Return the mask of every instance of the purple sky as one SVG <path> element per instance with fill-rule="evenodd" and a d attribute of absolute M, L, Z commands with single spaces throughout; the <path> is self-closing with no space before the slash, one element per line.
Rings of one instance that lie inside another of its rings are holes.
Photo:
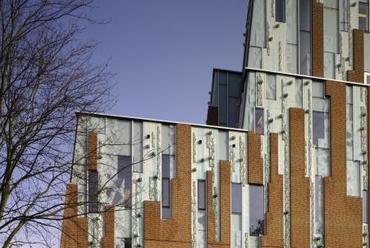
<path fill-rule="evenodd" d="M 97 1 L 90 15 L 98 19 L 111 19 L 110 23 L 105 25 L 91 25 L 83 35 L 83 38 L 95 40 L 101 42 L 93 59 L 99 63 L 109 62 L 109 70 L 115 74 L 113 93 L 117 99 L 117 103 L 108 113 L 188 122 L 205 123 L 207 104 L 209 97 L 208 92 L 211 86 L 212 72 L 213 67 L 236 70 L 241 70 L 243 51 L 243 35 L 247 10 L 247 0 L 119 0 Z"/>

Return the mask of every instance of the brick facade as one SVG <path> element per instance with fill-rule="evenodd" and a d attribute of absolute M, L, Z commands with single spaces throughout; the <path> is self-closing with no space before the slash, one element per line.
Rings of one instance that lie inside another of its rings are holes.
<path fill-rule="evenodd" d="M 92 171 L 96 171 L 97 169 L 97 152 L 98 148 L 97 141 L 97 134 L 94 132 L 90 131 L 88 132 L 87 141 L 87 147 L 88 151 L 87 158 L 88 169 Z"/>
<path fill-rule="evenodd" d="M 68 184 L 66 191 L 65 202 L 64 219 L 62 225 L 62 231 L 60 245 L 61 248 L 81 248 L 88 247 L 88 223 L 87 218 L 78 216 L 78 212 L 77 207 L 78 207 L 77 198 L 77 184 Z"/>
<path fill-rule="evenodd" d="M 115 248 L 115 211 L 114 207 L 109 207 L 104 213 L 104 227 L 103 232 L 104 230 L 102 241 L 102 247 L 105 248 Z"/>
<path fill-rule="evenodd" d="M 323 4 L 318 2 L 317 0 L 312 0 L 312 76 L 323 77 L 324 75 L 324 29 L 323 31 L 324 8 Z"/>
<path fill-rule="evenodd" d="M 330 122 L 330 170 L 331 172 L 330 177 L 324 177 L 324 221 L 325 225 L 324 229 L 325 243 L 325 248 L 350 247 L 362 247 L 362 202 L 360 197 L 351 197 L 347 196 L 347 192 L 346 183 L 347 179 L 346 166 L 346 87 L 345 83 L 327 81 L 326 84 L 326 95 L 330 97 L 330 111 L 331 115 Z"/>
<path fill-rule="evenodd" d="M 290 150 L 290 174 L 291 178 L 290 191 L 291 200 L 290 204 L 291 218 L 291 248 L 300 248 L 309 247 L 310 243 L 310 183 L 309 178 L 305 176 L 305 128 L 304 130 L 305 125 L 304 121 L 305 115 L 303 109 L 296 109 L 292 108 L 289 110 Z"/>
<path fill-rule="evenodd" d="M 171 180 L 171 207 L 172 215 L 170 219 L 161 219 L 161 207 L 159 202 L 154 202 L 148 201 L 144 202 L 144 246 L 147 248 L 166 247 L 191 248 L 191 126 L 182 124 L 176 124 L 176 177 Z"/>
<path fill-rule="evenodd" d="M 262 238 L 262 247 L 269 248 L 275 247 L 276 248 L 282 248 L 284 243 L 283 242 L 283 177 L 278 174 L 278 134 L 270 134 L 270 179 L 268 185 L 268 203 L 267 210 L 265 218 L 265 232 Z"/>
<path fill-rule="evenodd" d="M 231 185 L 231 165 L 229 161 L 220 161 L 219 175 L 220 185 L 219 202 L 220 200 L 220 240 L 216 240 L 216 235 L 215 216 L 212 204 L 213 200 L 212 185 L 212 178 L 213 176 L 211 171 L 207 171 L 206 175 L 207 189 L 207 243 L 209 248 L 223 248 L 230 247 L 230 220 L 231 212 L 230 205 L 231 191 L 230 193 Z"/>
<path fill-rule="evenodd" d="M 350 81 L 363 83 L 364 81 L 364 34 L 362 30 L 354 29 L 353 32 L 353 70 L 347 72 L 347 80 Z"/>
<path fill-rule="evenodd" d="M 263 162 L 261 152 L 261 136 L 252 132 L 248 132 L 247 141 L 247 157 L 248 171 L 247 169 L 248 177 L 248 183 L 251 184 L 257 184 L 262 185 L 263 183 Z"/>

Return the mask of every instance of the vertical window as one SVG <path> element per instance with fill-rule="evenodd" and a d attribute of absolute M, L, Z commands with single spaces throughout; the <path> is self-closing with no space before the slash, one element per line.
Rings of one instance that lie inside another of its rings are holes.
<path fill-rule="evenodd" d="M 123 156 L 119 155 L 118 157 L 117 174 L 116 186 L 121 189 L 123 189 L 123 196 L 121 190 L 117 190 L 114 197 L 113 201 L 115 205 L 122 205 L 126 208 L 131 208 L 132 206 L 131 201 L 132 203 L 132 157 L 130 156 Z"/>
<path fill-rule="evenodd" d="M 131 248 L 132 246 L 131 242 L 132 244 L 131 238 L 125 238 L 124 241 L 124 248 Z"/>
<path fill-rule="evenodd" d="M 263 234 L 264 232 L 264 212 L 263 191 L 263 186 L 257 185 L 251 185 L 249 186 L 249 190 L 250 206 L 249 204 L 250 214 L 249 218 L 250 225 L 249 227 L 251 236 L 259 236 Z"/>
<path fill-rule="evenodd" d="M 198 180 L 198 210 L 205 210 L 206 208 L 206 187 L 205 180 Z"/>
<path fill-rule="evenodd" d="M 170 173 L 171 175 L 170 166 L 170 155 L 168 155 L 162 154 L 162 218 L 165 219 L 169 219 L 171 216 L 171 196 Z"/>
<path fill-rule="evenodd" d="M 89 211 L 90 213 L 94 213 L 98 212 L 98 172 L 96 171 L 89 171 L 88 174 L 88 205 Z"/>
<path fill-rule="evenodd" d="M 262 108 L 255 108 L 255 133 L 260 134 L 264 134 L 264 109 Z"/>
<path fill-rule="evenodd" d="M 364 31 L 369 31 L 369 5 L 368 1 L 364 2 L 359 2 L 359 29 L 363 30 Z"/>
<path fill-rule="evenodd" d="M 366 84 L 370 84 L 370 73 L 365 73 L 365 82 Z"/>
<path fill-rule="evenodd" d="M 232 183 L 232 213 L 235 214 L 242 214 L 242 185 L 239 183 Z"/>
<path fill-rule="evenodd" d="M 368 192 L 369 191 L 365 190 L 363 192 L 363 202 L 362 200 L 363 204 L 363 223 L 368 223 Z"/>
<path fill-rule="evenodd" d="M 285 0 L 277 0 L 275 1 L 276 21 L 281 22 L 285 22 L 286 20 L 286 7 Z"/>
<path fill-rule="evenodd" d="M 311 24 L 311 14 L 312 16 L 311 7 L 311 0 L 301 0 L 300 3 L 300 39 L 299 50 L 300 56 L 299 54 L 300 60 L 300 73 L 306 75 L 310 75 L 311 73 L 311 29 L 312 31 Z"/>

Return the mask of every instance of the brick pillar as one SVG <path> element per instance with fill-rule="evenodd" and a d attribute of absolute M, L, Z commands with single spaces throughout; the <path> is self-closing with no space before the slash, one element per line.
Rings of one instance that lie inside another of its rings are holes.
<path fill-rule="evenodd" d="M 350 81 L 362 83 L 364 82 L 364 34 L 362 30 L 354 29 L 353 32 L 353 70 L 351 71 L 347 71 L 347 80 Z"/>
<path fill-rule="evenodd" d="M 251 184 L 257 184 L 262 185 L 263 183 L 263 161 L 261 155 L 261 136 L 252 132 L 248 131 L 247 140 L 247 157 L 248 171 L 247 169 L 248 177 L 248 183 Z"/>
<path fill-rule="evenodd" d="M 309 178 L 305 176 L 305 138 L 304 121 L 305 115 L 303 109 L 296 109 L 292 108 L 289 110 L 290 150 L 290 175 L 291 179 L 290 190 L 291 200 L 290 204 L 291 218 L 291 247 L 296 248 L 305 248 L 310 246 L 310 183 Z"/>
<path fill-rule="evenodd" d="M 326 84 L 326 95 L 330 97 L 330 166 L 331 176 L 324 178 L 324 221 L 325 225 L 324 230 L 325 248 L 349 247 L 362 247 L 362 201 L 360 197 L 353 197 L 347 196 L 346 148 L 346 86 L 344 83 L 327 81 Z"/>
<path fill-rule="evenodd" d="M 265 218 L 265 232 L 262 238 L 262 247 L 269 248 L 275 247 L 278 248 L 282 248 L 284 244 L 283 237 L 283 177 L 278 174 L 278 134 L 270 134 L 270 179 L 268 185 L 268 203 L 267 210 Z"/>
<path fill-rule="evenodd" d="M 323 4 L 318 2 L 317 0 L 312 0 L 312 76 L 323 77 L 324 75 L 324 32 L 323 28 L 324 8 Z"/>

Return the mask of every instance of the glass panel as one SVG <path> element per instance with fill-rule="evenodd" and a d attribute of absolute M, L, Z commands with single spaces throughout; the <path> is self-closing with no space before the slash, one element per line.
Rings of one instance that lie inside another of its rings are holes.
<path fill-rule="evenodd" d="M 285 0 L 276 0 L 275 4 L 276 10 L 276 21 L 281 22 L 285 22 L 286 18 L 285 13 L 285 8 L 286 8 L 285 4 Z"/>
<path fill-rule="evenodd" d="M 205 180 L 198 180 L 198 209 L 201 210 L 205 210 L 206 208 L 206 191 L 205 186 L 206 188 Z"/>
<path fill-rule="evenodd" d="M 264 134 L 264 109 L 262 108 L 255 108 L 255 133 L 260 134 Z"/>
<path fill-rule="evenodd" d="M 300 50 L 300 68 L 301 74 L 308 75 L 312 74 L 311 73 L 311 33 L 306 31 L 301 31 L 300 34 L 301 43 Z"/>
<path fill-rule="evenodd" d="M 94 213 L 98 212 L 98 172 L 96 171 L 89 171 L 88 174 L 88 182 L 89 204 L 88 203 L 90 213 Z"/>
<path fill-rule="evenodd" d="M 267 74 L 267 99 L 274 100 L 276 100 L 276 79 L 275 75 Z"/>
<path fill-rule="evenodd" d="M 368 207 L 368 193 L 367 191 L 363 191 L 363 223 L 368 223 L 368 211 L 367 213 Z"/>
<path fill-rule="evenodd" d="M 162 177 L 165 178 L 171 178 L 171 174 L 170 157 L 172 156 L 168 155 L 162 154 Z"/>
<path fill-rule="evenodd" d="M 368 3 L 364 3 L 360 2 L 359 5 L 359 29 L 366 31 L 368 31 L 369 21 L 369 7 Z"/>
<path fill-rule="evenodd" d="M 242 185 L 239 183 L 232 183 L 232 213 L 235 214 L 241 214 L 242 212 Z"/>
<path fill-rule="evenodd" d="M 132 184 L 132 172 L 131 168 L 132 162 L 132 157 L 130 156 L 122 156 L 118 156 L 117 177 L 116 186 L 120 188 L 124 188 L 124 194 L 123 201 L 125 208 L 131 208 Z M 117 193 L 114 198 L 114 204 L 122 204 L 122 196 L 120 196 L 120 192 L 117 191 Z"/>
<path fill-rule="evenodd" d="M 300 3 L 300 29 L 303 31 L 311 31 L 311 9 L 311 0 L 301 0 Z"/>
<path fill-rule="evenodd" d="M 170 179 L 166 178 L 163 178 L 162 181 L 162 207 L 170 207 Z"/>
<path fill-rule="evenodd" d="M 367 84 L 370 84 L 370 75 L 368 75 L 367 78 Z"/>
<path fill-rule="evenodd" d="M 263 194 L 263 186 L 251 185 L 249 185 L 250 209 L 250 213 L 249 217 L 250 227 L 249 226 L 251 236 L 258 236 L 262 234 L 263 234 L 264 228 L 264 215 Z"/>
<path fill-rule="evenodd" d="M 319 139 L 324 139 L 324 112 L 313 111 L 313 144 L 317 146 L 319 146 Z"/>

